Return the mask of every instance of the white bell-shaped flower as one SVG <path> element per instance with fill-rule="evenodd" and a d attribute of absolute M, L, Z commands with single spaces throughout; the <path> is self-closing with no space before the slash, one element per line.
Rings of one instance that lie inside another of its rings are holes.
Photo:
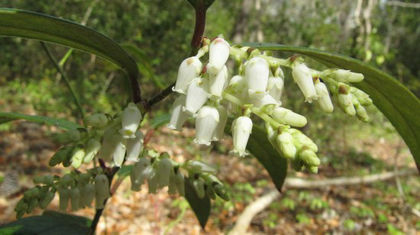
<path fill-rule="evenodd" d="M 156 171 L 158 184 L 158 188 L 161 188 L 169 185 L 169 180 L 170 174 L 173 169 L 172 170 L 173 166 L 171 161 L 169 158 L 163 157 L 158 163 L 157 169 Z"/>
<path fill-rule="evenodd" d="M 243 100 L 247 99 L 248 95 L 247 83 L 244 77 L 239 75 L 235 75 L 230 79 L 229 84 L 227 89 L 238 98 Z"/>
<path fill-rule="evenodd" d="M 129 103 L 127 107 L 123 110 L 122 115 L 121 121 L 122 125 L 122 129 L 120 131 L 121 135 L 122 133 L 123 138 L 135 138 L 135 133 L 139 125 L 142 118 L 142 115 L 136 104 L 132 103 Z"/>
<path fill-rule="evenodd" d="M 350 71 L 350 70 L 337 69 L 333 71 L 329 76 L 340 82 L 347 82 L 345 83 L 353 82 L 355 83 L 360 82 L 364 79 L 364 75 L 360 73 L 355 73 Z"/>
<path fill-rule="evenodd" d="M 229 57 L 230 50 L 230 46 L 229 43 L 222 38 L 216 38 L 210 43 L 209 50 L 209 62 L 207 66 L 207 72 L 212 75 L 218 74 L 219 72 L 223 67 L 226 63 Z"/>
<path fill-rule="evenodd" d="M 146 169 L 146 168 L 150 166 L 150 161 L 148 158 L 142 157 L 134 164 L 130 175 L 131 185 L 131 189 L 134 191 L 138 191 L 140 190 L 140 186 L 143 184 L 145 179 L 146 179 L 146 175 L 144 173 Z"/>
<path fill-rule="evenodd" d="M 98 157 L 106 161 L 111 161 L 113 157 L 113 154 L 117 145 L 121 142 L 122 138 L 120 133 L 115 129 L 115 128 L 111 127 L 106 129 L 104 135 L 103 134 L 102 146 L 98 154 Z"/>
<path fill-rule="evenodd" d="M 196 137 L 193 141 L 198 144 L 210 145 L 210 142 L 216 130 L 218 124 L 220 120 L 220 116 L 218 111 L 216 108 L 209 106 L 205 106 L 200 109 L 200 110 L 197 115 L 196 120 Z"/>
<path fill-rule="evenodd" d="M 174 102 L 173 104 L 171 116 L 168 126 L 168 128 L 175 130 L 181 130 L 183 125 L 190 115 L 189 114 L 189 113 L 184 111 L 183 108 L 185 104 L 186 100 L 186 96 L 184 95 L 180 95 Z"/>
<path fill-rule="evenodd" d="M 195 114 L 205 103 L 208 99 L 209 95 L 205 90 L 203 87 L 202 80 L 201 78 L 195 78 L 191 83 L 187 90 L 185 106 L 184 106 L 183 110 L 191 114 Z"/>
<path fill-rule="evenodd" d="M 92 161 L 95 156 L 99 151 L 101 147 L 101 145 L 99 141 L 93 138 L 94 139 L 90 139 L 86 145 L 86 154 L 83 160 L 86 163 L 88 163 Z"/>
<path fill-rule="evenodd" d="M 267 88 L 267 90 L 268 94 L 272 96 L 276 101 L 280 102 L 281 97 L 283 92 L 284 84 L 284 80 L 280 77 L 269 77 Z"/>
<path fill-rule="evenodd" d="M 325 84 L 322 82 L 318 80 L 315 83 L 315 87 L 317 95 L 318 95 L 318 99 L 317 101 L 323 111 L 328 113 L 333 112 L 334 107 L 333 106 L 328 90 Z"/>
<path fill-rule="evenodd" d="M 292 74 L 295 82 L 297 83 L 305 98 L 305 101 L 310 103 L 318 98 L 315 88 L 310 70 L 305 64 L 301 63 L 298 63 L 293 67 Z"/>
<path fill-rule="evenodd" d="M 210 75 L 208 87 L 210 95 L 213 95 L 221 98 L 223 91 L 227 85 L 228 73 L 227 67 L 225 66 L 223 66 L 221 70 L 215 75 Z"/>
<path fill-rule="evenodd" d="M 122 163 L 123 163 L 126 152 L 126 147 L 123 141 L 123 139 L 121 139 L 121 141 L 116 144 L 113 154 L 113 162 L 115 166 L 120 167 L 121 167 Z"/>
<path fill-rule="evenodd" d="M 109 180 L 105 174 L 100 174 L 95 177 L 95 189 L 96 205 L 96 209 L 103 209 L 105 200 L 110 196 Z"/>
<path fill-rule="evenodd" d="M 255 57 L 246 62 L 245 67 L 245 79 L 248 86 L 248 89 L 252 90 L 256 92 L 264 92 L 266 91 L 269 75 L 269 66 L 268 62 L 264 59 L 260 57 Z"/>
<path fill-rule="evenodd" d="M 273 111 L 271 115 L 273 119 L 280 123 L 298 127 L 302 127 L 306 125 L 307 124 L 307 120 L 305 117 L 290 110 L 282 107 L 276 107 Z"/>
<path fill-rule="evenodd" d="M 297 151 L 295 146 L 293 143 L 293 138 L 291 134 L 287 132 L 283 131 L 282 133 L 278 135 L 276 139 L 276 143 L 278 148 L 286 158 L 293 159 L 295 156 Z"/>
<path fill-rule="evenodd" d="M 249 117 L 245 116 L 241 116 L 234 120 L 234 121 L 232 125 L 232 130 L 233 144 L 234 148 L 233 152 L 239 155 L 240 156 L 244 156 L 248 153 L 246 153 L 246 148 L 250 134 L 251 134 L 253 125 L 252 121 Z"/>
<path fill-rule="evenodd" d="M 268 105 L 273 105 L 277 106 L 282 104 L 275 99 L 269 94 L 265 92 L 254 92 L 251 90 L 249 90 L 249 102 L 254 105 L 254 106 L 259 108 Z"/>
<path fill-rule="evenodd" d="M 183 94 L 185 94 L 189 85 L 193 79 L 197 77 L 200 73 L 202 69 L 202 64 L 198 57 L 194 56 L 192 57 L 186 58 L 181 64 L 178 70 L 178 73 L 176 83 L 173 89 L 173 91 Z"/>
<path fill-rule="evenodd" d="M 139 130 L 137 130 L 136 134 L 136 138 L 127 140 L 126 146 L 127 150 L 127 161 L 137 162 L 139 158 L 138 158 L 143 149 L 143 133 Z"/>
<path fill-rule="evenodd" d="M 218 123 L 212 139 L 213 141 L 217 141 L 222 139 L 224 135 L 224 130 L 227 122 L 228 116 L 227 111 L 224 107 L 220 105 L 217 109 L 218 109 L 219 115 L 219 123 Z"/>

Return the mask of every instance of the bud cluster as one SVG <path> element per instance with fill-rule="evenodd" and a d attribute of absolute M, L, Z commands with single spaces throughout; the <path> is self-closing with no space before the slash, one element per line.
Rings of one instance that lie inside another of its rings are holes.
<path fill-rule="evenodd" d="M 214 200 L 216 195 L 225 200 L 229 200 L 226 190 L 223 184 L 214 176 L 215 170 L 209 166 L 202 162 L 193 160 L 180 164 L 172 161 L 167 153 L 158 154 L 152 150 L 147 155 L 150 157 L 143 156 L 133 166 L 130 173 L 131 187 L 132 191 L 139 191 L 143 183 L 147 180 L 149 193 L 156 193 L 158 189 L 161 189 L 168 186 L 168 194 L 177 194 L 185 197 L 185 181 L 188 180 L 194 188 L 198 197 L 203 198 L 206 194 Z"/>
<path fill-rule="evenodd" d="M 73 172 L 65 175 L 61 178 L 57 176 L 39 176 L 34 178 L 35 187 L 30 189 L 25 192 L 23 198 L 18 203 L 15 208 L 18 218 L 22 217 L 25 213 L 31 213 L 37 206 L 44 210 L 53 199 L 56 192 L 58 192 L 59 198 L 59 210 L 66 211 L 70 202 L 71 206 L 71 210 L 74 211 L 85 207 L 89 207 L 94 199 L 96 200 L 96 208 L 103 208 L 104 202 L 110 195 L 109 185 L 108 177 L 103 174 L 101 168 L 94 168 L 85 173 L 77 173 Z"/>
<path fill-rule="evenodd" d="M 264 121 L 269 128 L 273 129 L 272 134 L 268 133 L 268 137 L 275 148 L 283 156 L 291 160 L 299 171 L 305 167 L 316 173 L 319 161 L 316 155 L 318 148 L 311 139 L 293 127 L 304 127 L 307 123 L 307 118 L 282 106 L 281 98 L 283 93 L 285 77 L 282 68 L 289 68 L 293 79 L 301 91 L 305 101 L 309 103 L 316 102 L 323 111 L 328 113 L 333 112 L 334 108 L 330 93 L 335 97 L 340 108 L 349 115 L 356 115 L 361 121 L 368 121 L 366 107 L 372 103 L 368 95 L 362 91 L 349 84 L 359 82 L 364 78 L 362 74 L 340 69 L 330 69 L 319 71 L 309 68 L 300 57 L 291 57 L 287 59 L 276 58 L 247 47 L 232 47 L 223 38 L 219 37 L 211 41 L 207 39 L 203 39 L 203 46 L 196 55 L 185 59 L 179 67 L 177 80 L 173 90 L 179 94 L 173 105 L 169 128 L 179 130 L 189 118 L 195 119 L 196 136 L 194 142 L 198 144 L 209 145 L 213 141 L 218 141 L 223 137 L 225 126 L 229 116 L 235 117 L 232 124 L 233 152 L 241 156 L 247 155 L 246 146 L 253 127 L 252 114 L 256 115 Z M 230 56 L 236 62 L 230 73 L 226 64 Z"/>

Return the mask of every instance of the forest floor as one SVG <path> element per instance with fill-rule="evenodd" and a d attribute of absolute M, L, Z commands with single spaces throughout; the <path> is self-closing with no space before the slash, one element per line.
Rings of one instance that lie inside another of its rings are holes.
<path fill-rule="evenodd" d="M 177 162 L 199 157 L 218 168 L 218 177 L 230 186 L 231 194 L 231 201 L 227 202 L 220 200 L 213 201 L 213 208 L 205 231 L 202 230 L 185 200 L 176 196 L 169 196 L 164 189 L 155 194 L 148 194 L 145 185 L 140 192 L 130 192 L 130 180 L 125 180 L 107 205 L 104 214 L 98 226 L 98 234 L 111 234 L 115 233 L 128 234 L 223 234 L 228 232 L 247 205 L 274 188 L 267 173 L 254 158 L 246 158 L 242 159 L 228 154 L 231 144 L 230 138 L 210 148 L 199 148 L 192 143 L 194 130 L 185 128 L 180 134 L 161 127 L 158 134 L 153 135 L 150 146 L 161 152 L 167 151 Z M 253 219 L 248 231 L 253 234 L 286 234 L 359 233 L 420 234 L 420 183 L 418 175 L 414 175 L 375 183 L 346 186 L 335 186 L 313 189 L 284 189 L 279 198 Z M 51 174 L 63 174 L 64 168 L 57 167 L 50 169 L 47 161 L 59 146 L 46 134 L 56 131 L 51 127 L 42 127 L 36 124 L 20 122 L 13 129 L 0 132 L 0 224 L 15 220 L 14 207 L 25 189 L 33 186 L 31 179 L 36 175 Z M 416 167 L 407 149 L 398 138 L 390 139 L 371 139 L 353 141 L 354 148 L 343 150 L 322 158 L 322 163 L 318 174 L 296 173 L 290 169 L 289 176 L 319 180 L 343 176 L 357 176 Z M 93 218 L 94 209 L 87 208 L 72 213 Z M 57 196 L 47 209 L 57 210 L 58 198 Z M 42 210 L 35 210 L 31 215 L 41 214 Z"/>

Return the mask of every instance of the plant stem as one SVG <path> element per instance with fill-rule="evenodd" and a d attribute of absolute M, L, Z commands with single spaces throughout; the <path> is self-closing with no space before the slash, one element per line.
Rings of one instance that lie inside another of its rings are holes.
<path fill-rule="evenodd" d="M 205 30 L 206 18 L 206 13 L 207 9 L 205 4 L 203 0 L 201 0 L 197 5 L 195 8 L 195 27 L 193 35 L 191 41 L 191 47 L 190 56 L 192 56 L 196 54 L 200 47 L 203 36 L 204 30 Z M 154 105 L 164 99 L 172 93 L 172 88 L 175 84 L 175 82 L 173 82 L 167 87 L 159 93 L 146 102 L 145 107 L 147 111 Z"/>
<path fill-rule="evenodd" d="M 80 113 L 83 122 L 84 124 L 84 111 L 80 102 L 80 101 L 76 95 L 76 94 L 69 81 L 66 75 L 53 56 L 44 42 L 41 42 L 41 44 L 43 48 L 50 60 L 52 62 L 56 69 L 61 75 L 69 91 Z"/>

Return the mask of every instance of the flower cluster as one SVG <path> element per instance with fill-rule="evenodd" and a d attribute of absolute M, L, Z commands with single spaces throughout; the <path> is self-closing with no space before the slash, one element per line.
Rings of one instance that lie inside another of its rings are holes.
<path fill-rule="evenodd" d="M 241 156 L 247 155 L 246 146 L 252 130 L 253 124 L 251 113 L 259 117 L 266 123 L 268 138 L 276 150 L 283 156 L 291 160 L 296 169 L 308 168 L 315 173 L 320 162 L 316 154 L 318 148 L 312 140 L 294 127 L 304 127 L 307 123 L 307 118 L 282 106 L 281 100 L 284 87 L 284 74 L 282 68 L 287 68 L 291 69 L 292 78 L 302 92 L 305 101 L 309 103 L 316 102 L 323 111 L 328 113 L 333 112 L 334 107 L 331 96 L 335 97 L 340 108 L 346 113 L 352 116 L 356 115 L 360 120 L 368 121 L 366 107 L 372 103 L 368 95 L 362 91 L 349 85 L 364 80 L 362 74 L 340 69 L 330 69 L 319 71 L 310 68 L 304 63 L 302 58 L 294 56 L 286 59 L 276 58 L 249 47 L 232 47 L 222 38 L 218 37 L 211 42 L 207 39 L 203 40 L 203 46 L 196 55 L 185 59 L 180 65 L 176 83 L 173 90 L 179 94 L 173 105 L 171 118 L 168 127 L 179 131 L 188 118 L 194 118 L 196 133 L 194 142 L 198 144 L 210 145 L 211 141 L 216 141 L 222 139 L 229 115 L 235 118 L 231 126 L 234 147 L 233 152 Z M 236 62 L 230 72 L 226 64 L 230 56 Z"/>
<path fill-rule="evenodd" d="M 229 200 L 226 190 L 223 184 L 214 176 L 215 170 L 204 163 L 193 160 L 180 164 L 172 161 L 167 153 L 158 154 L 153 151 L 148 151 L 148 157 L 141 157 L 139 161 L 133 165 L 130 176 L 131 182 L 131 189 L 134 191 L 139 191 L 142 184 L 147 180 L 149 193 L 156 193 L 157 190 L 162 188 L 168 186 L 168 194 L 178 194 L 185 197 L 185 184 L 187 183 L 191 184 L 199 198 L 202 198 L 207 195 L 214 200 L 216 195 L 225 200 Z"/>
<path fill-rule="evenodd" d="M 49 161 L 50 166 L 54 166 L 61 163 L 66 167 L 70 165 L 75 168 L 79 168 L 84 163 L 90 163 L 95 157 L 100 158 L 105 161 L 110 162 L 115 166 L 120 167 L 125 160 L 132 161 L 137 161 L 138 157 L 142 151 L 143 147 L 143 133 L 138 129 L 142 116 L 140 111 L 134 103 L 130 103 L 120 114 L 113 118 L 101 113 L 92 115 L 86 118 L 86 123 L 89 129 L 70 130 L 67 134 L 69 143 L 58 150 L 54 156 Z"/>

